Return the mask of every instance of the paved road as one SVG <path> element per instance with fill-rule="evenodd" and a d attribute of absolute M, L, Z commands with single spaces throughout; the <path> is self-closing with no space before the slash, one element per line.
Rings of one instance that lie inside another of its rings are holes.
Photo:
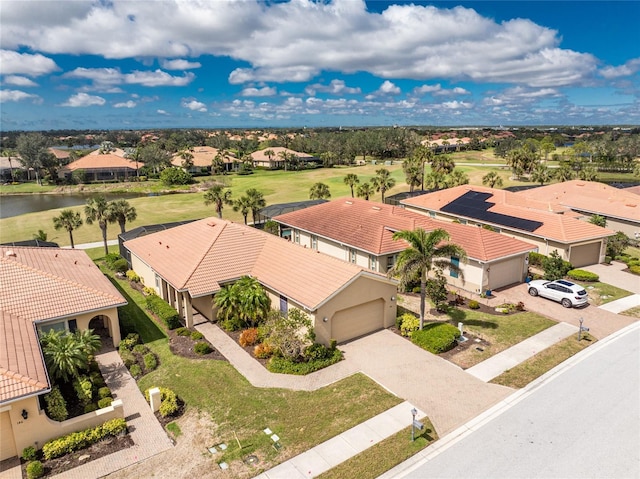
<path fill-rule="evenodd" d="M 417 462 L 413 459 L 384 475 L 385 478 L 530 478 L 594 478 L 637 479 L 640 475 L 640 324 L 634 324 L 623 332 L 601 342 L 577 355 L 570 366 L 531 387 L 514 405 L 461 439 L 452 441 L 449 446 Z"/>

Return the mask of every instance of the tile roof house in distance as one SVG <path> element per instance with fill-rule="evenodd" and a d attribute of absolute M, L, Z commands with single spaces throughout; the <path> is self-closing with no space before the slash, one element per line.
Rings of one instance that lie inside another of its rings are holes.
<path fill-rule="evenodd" d="M 528 253 L 536 249 L 535 245 L 480 228 L 431 219 L 424 215 L 399 207 L 353 198 L 343 198 L 273 217 L 280 225 L 281 234 L 291 238 L 293 242 L 375 271 L 386 273 L 395 263 L 398 254 L 409 246 L 403 241 L 393 240 L 393 233 L 402 230 L 413 230 L 421 228 L 429 232 L 440 227 L 450 234 L 450 241 L 464 248 L 468 257 L 466 263 L 458 263 L 464 274 L 464 279 L 451 271 L 445 271 L 449 284 L 477 293 L 524 281 L 527 273 Z"/>
<path fill-rule="evenodd" d="M 92 329 L 117 346 L 120 340 L 120 333 L 117 307 L 127 304 L 125 299 L 82 250 L 9 246 L 0 246 L 0 358 L 0 433 L 2 444 L 0 460 L 14 456 L 25 447 L 77 430 L 92 426 L 114 417 L 123 417 L 122 410 L 111 409 L 70 423 L 60 423 L 50 420 L 40 406 L 38 396 L 47 393 L 51 387 L 39 341 L 39 334 L 54 330 L 70 331 Z M 22 416 L 22 410 L 27 411 L 28 420 Z"/>
<path fill-rule="evenodd" d="M 289 154 L 297 157 L 298 161 L 304 164 L 305 163 L 318 160 L 317 158 L 309 154 L 299 152 L 283 147 L 271 147 L 256 151 L 251 154 L 254 167 L 262 167 L 270 169 L 279 169 L 285 167 L 285 161 L 282 156 L 285 154 Z M 264 153 L 271 151 L 272 155 L 268 156 Z"/>
<path fill-rule="evenodd" d="M 142 278 L 145 285 L 155 288 L 160 296 L 174 306 L 189 327 L 194 325 L 194 314 L 198 312 L 210 321 L 215 321 L 217 312 L 212 300 L 216 293 L 224 286 L 244 276 L 254 277 L 262 284 L 270 296 L 273 308 L 285 312 L 290 308 L 300 309 L 309 315 L 314 325 L 317 341 L 328 345 L 331 339 L 341 342 L 391 325 L 395 322 L 397 282 L 384 276 L 291 243 L 274 235 L 243 225 L 215 218 L 208 218 L 127 241 L 123 244 L 129 251 L 133 270 Z"/>
<path fill-rule="evenodd" d="M 87 155 L 66 165 L 60 169 L 58 174 L 60 178 L 69 178 L 76 172 L 83 171 L 89 181 L 105 181 L 131 178 L 136 176 L 138 167 L 143 165 L 136 162 L 108 152 L 107 154 Z"/>
<path fill-rule="evenodd" d="M 406 209 L 435 218 L 451 221 L 457 220 L 464 224 L 479 226 L 490 226 L 496 231 L 535 245 L 541 254 L 547 255 L 556 250 L 564 260 L 570 261 L 575 268 L 604 261 L 606 249 L 606 239 L 614 234 L 612 230 L 600 227 L 564 214 L 556 214 L 551 203 L 535 199 L 531 199 L 508 191 L 473 185 L 462 185 L 403 200 L 401 203 Z"/>
<path fill-rule="evenodd" d="M 226 171 L 228 172 L 238 170 L 240 162 L 231 152 L 225 152 L 209 146 L 198 146 L 186 151 L 194 157 L 190 159 L 193 163 L 193 165 L 189 170 L 190 173 L 198 173 L 204 170 L 211 171 L 212 163 L 215 158 L 220 154 Z M 171 162 L 173 166 L 182 167 L 184 160 L 181 156 L 181 153 L 176 153 L 172 158 Z"/>

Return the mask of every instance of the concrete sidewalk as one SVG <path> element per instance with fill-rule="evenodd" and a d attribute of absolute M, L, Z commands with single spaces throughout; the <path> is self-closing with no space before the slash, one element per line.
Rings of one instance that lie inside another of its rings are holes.
<path fill-rule="evenodd" d="M 465 371 L 483 381 L 487 382 L 526 360 L 543 350 L 553 345 L 578 331 L 577 327 L 567 323 L 560 323 L 547 329 L 501 352 L 478 364 Z"/>
<path fill-rule="evenodd" d="M 338 435 L 299 455 L 294 457 L 259 475 L 255 479 L 302 479 L 316 477 L 350 458 L 411 425 L 412 418 L 411 411 L 414 407 L 406 401 Z M 425 413 L 419 410 L 416 418 L 421 419 L 425 417 Z"/>
<path fill-rule="evenodd" d="M 640 294 L 634 294 L 605 304 L 598 307 L 600 309 L 611 312 L 617 314 L 630 309 L 640 306 Z"/>

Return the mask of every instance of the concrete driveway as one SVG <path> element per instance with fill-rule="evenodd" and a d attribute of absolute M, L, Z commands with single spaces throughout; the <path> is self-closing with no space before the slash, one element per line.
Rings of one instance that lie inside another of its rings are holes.
<path fill-rule="evenodd" d="M 355 364 L 357 368 L 396 395 L 408 401 L 426 413 L 432 421 L 438 434 L 441 436 L 457 428 L 511 394 L 513 389 L 498 385 L 488 384 L 468 374 L 456 365 L 425 351 L 387 329 L 339 346 L 345 353 L 346 360 Z"/>

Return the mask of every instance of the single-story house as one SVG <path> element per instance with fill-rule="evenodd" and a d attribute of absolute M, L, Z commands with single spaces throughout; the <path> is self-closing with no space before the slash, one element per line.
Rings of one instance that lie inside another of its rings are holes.
<path fill-rule="evenodd" d="M 65 164 L 69 162 L 70 160 L 70 151 L 65 149 L 52 148 L 48 148 L 48 151 L 55 156 L 59 164 Z"/>
<path fill-rule="evenodd" d="M 26 178 L 26 169 L 19 160 L 17 156 L 12 156 L 10 157 L 0 157 L 0 179 L 7 181 L 11 180 L 15 176 L 24 174 Z"/>
<path fill-rule="evenodd" d="M 600 227 L 578 219 L 570 215 L 557 214 L 549 210 L 549 204 L 539 199 L 532 199 L 504 190 L 472 185 L 462 185 L 403 200 L 401 204 L 408 210 L 423 214 L 433 218 L 451 221 L 457 220 L 463 224 L 492 228 L 496 232 L 533 244 L 541 254 L 548 255 L 555 250 L 565 260 L 570 261 L 574 267 L 579 267 L 599 263 L 605 260 L 607 238 L 615 234 L 612 230 Z"/>
<path fill-rule="evenodd" d="M 296 156 L 301 163 L 305 163 L 319 160 L 310 154 L 298 152 L 284 147 L 270 147 L 262 150 L 254 151 L 251 155 L 254 167 L 262 167 L 272 169 L 284 168 L 285 164 L 283 157 L 284 154 L 288 154 Z M 264 153 L 271 151 L 269 156 Z"/>
<path fill-rule="evenodd" d="M 58 175 L 61 178 L 70 178 L 74 172 L 82 170 L 88 181 L 104 181 L 124 179 L 135 177 L 139 166 L 144 166 L 142 164 L 114 154 L 108 153 L 109 154 L 87 155 L 60 168 Z"/>
<path fill-rule="evenodd" d="M 256 216 L 256 222 L 253 226 L 260 226 L 277 216 L 286 213 L 310 207 L 319 204 L 327 202 L 329 200 L 321 199 L 317 199 L 313 200 L 304 200 L 296 202 L 273 204 L 261 209 Z"/>
<path fill-rule="evenodd" d="M 128 303 L 83 250 L 0 246 L 0 367 L 0 461 L 18 455 L 26 447 L 35 445 L 39 448 L 49 439 L 99 424 L 114 417 L 123 417 L 122 407 L 117 411 L 112 407 L 62 422 L 50 420 L 42 407 L 40 397 L 52 390 L 39 340 L 39 334 L 54 330 L 70 331 L 92 329 L 103 337 L 110 337 L 115 347 L 121 341 L 117 308 Z"/>
<path fill-rule="evenodd" d="M 213 160 L 220 154 L 220 150 L 207 146 L 197 146 L 187 152 L 192 155 L 193 166 L 189 170 L 190 173 L 200 172 L 203 169 L 211 171 Z M 224 167 L 226 172 L 234 171 L 239 168 L 240 162 L 232 153 L 228 152 L 222 156 Z M 178 152 L 172 158 L 171 162 L 173 166 L 182 167 L 184 160 Z"/>
<path fill-rule="evenodd" d="M 575 180 L 548 185 L 517 192 L 517 195 L 530 199 L 544 200 L 553 211 L 561 214 L 572 211 L 587 221 L 595 214 L 606 218 L 606 228 L 616 231 L 621 231 L 631 238 L 640 239 L 640 196 L 629 189 L 621 189 L 599 182 Z"/>
<path fill-rule="evenodd" d="M 461 262 L 459 258 L 452 258 L 452 262 L 457 264 L 463 272 L 464 279 L 453 271 L 444 271 L 449 284 L 468 291 L 479 293 L 524 281 L 527 274 L 529 252 L 537 249 L 534 245 L 481 228 L 432 219 L 418 213 L 409 211 L 403 208 L 354 198 L 344 198 L 278 216 L 273 219 L 280 224 L 281 234 L 290 238 L 292 242 L 377 272 L 386 273 L 393 267 L 400 252 L 409 247 L 406 242 L 393 240 L 392 236 L 395 231 L 422 229 L 429 231 L 439 228 L 446 230 L 450 236 L 450 241 L 464 248 L 468 257 L 467 262 Z"/>
<path fill-rule="evenodd" d="M 295 307 L 308 314 L 314 326 L 317 341 L 328 345 L 331 339 L 343 342 L 379 329 L 391 326 L 395 322 L 397 282 L 359 266 L 342 262 L 331 257 L 291 243 L 282 238 L 251 227 L 216 218 L 208 218 L 124 242 L 130 253 L 132 268 L 141 278 L 144 284 L 155 289 L 159 295 L 176 308 L 188 327 L 194 326 L 194 314 L 199 313 L 207 320 L 215 321 L 217 312 L 213 299 L 220 289 L 244 276 L 254 277 L 261 283 L 267 292 L 275 309 L 285 312 Z"/>

